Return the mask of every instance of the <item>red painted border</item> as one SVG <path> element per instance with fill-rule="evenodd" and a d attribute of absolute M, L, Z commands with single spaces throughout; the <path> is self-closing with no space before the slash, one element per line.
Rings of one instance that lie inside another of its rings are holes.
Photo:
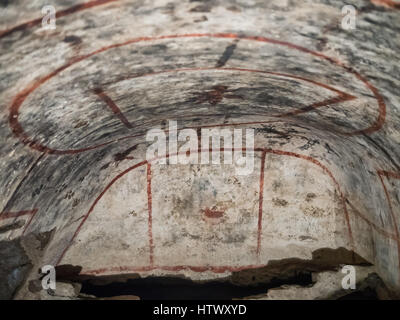
<path fill-rule="evenodd" d="M 264 182 L 265 161 L 266 157 L 266 151 L 262 151 L 261 159 L 260 172 L 260 181 L 259 202 L 259 206 L 258 221 L 258 225 L 257 246 L 257 256 L 259 256 L 261 248 L 262 225 L 263 207 L 263 202 Z"/>
<path fill-rule="evenodd" d="M 146 173 L 147 179 L 147 191 L 149 215 L 149 229 L 150 261 L 150 266 L 142 267 L 144 271 L 157 269 L 154 265 L 153 251 L 154 247 L 152 235 L 152 204 L 151 181 L 151 162 L 155 161 L 161 157 L 157 157 L 148 161 L 142 161 L 128 168 L 116 176 L 111 181 L 99 195 L 95 200 L 79 225 L 58 259 L 56 264 L 59 265 L 68 250 L 72 245 L 79 232 L 98 202 L 114 183 L 129 172 L 144 165 L 147 165 L 147 169 Z M 262 158 L 265 163 L 265 154 L 270 153 L 278 155 L 290 156 L 309 161 L 310 162 L 319 167 L 332 179 L 341 198 L 345 216 L 348 232 L 350 244 L 354 250 L 354 244 L 348 211 L 347 210 L 345 198 L 337 181 L 329 169 L 316 159 L 309 156 L 287 151 L 264 148 L 255 148 L 254 152 L 262 152 Z M 257 254 L 259 254 L 261 248 L 262 216 L 262 204 L 259 210 L 257 236 Z M 260 199 L 262 199 L 261 193 L 263 192 L 263 179 L 261 179 L 263 169 L 263 165 L 261 163 L 260 170 Z M 210 270 L 215 270 L 212 268 L 221 268 L 208 266 L 206 267 L 191 267 L 187 266 L 184 268 L 194 268 Z M 245 148 L 239 149 L 232 148 L 231 151 L 240 150 L 245 151 Z M 207 151 L 207 149 L 196 150 L 199 152 Z M 220 148 L 222 153 L 226 148 Z M 170 155 L 168 153 L 166 157 L 167 159 Z M 208 151 L 212 151 L 211 147 Z M 184 154 L 179 152 L 176 154 Z"/>
<path fill-rule="evenodd" d="M 386 111 L 386 106 L 382 97 L 377 89 L 358 73 L 350 67 L 345 66 L 342 62 L 319 53 L 290 43 L 264 37 L 256 37 L 240 36 L 232 34 L 195 34 L 191 35 L 181 35 L 134 39 L 124 43 L 103 48 L 85 56 L 76 58 L 71 65 L 91 56 L 109 49 L 136 42 L 170 38 L 187 37 L 200 37 L 207 36 L 211 37 L 243 39 L 268 42 L 281 45 L 317 56 L 341 67 L 354 75 L 367 86 L 368 89 L 374 94 L 379 106 L 379 116 L 375 123 L 367 129 L 356 131 L 352 133 L 347 133 L 348 135 L 355 134 L 368 134 L 379 130 L 383 125 L 385 121 Z M 68 8 L 64 10 L 57 12 L 56 17 L 58 18 L 100 5 L 118 1 L 119 0 L 95 0 Z M 14 98 L 14 103 L 21 104 L 31 92 L 55 75 L 68 67 L 64 65 L 47 76 L 27 88 Z M 0 39 L 16 31 L 27 29 L 41 23 L 42 18 L 39 18 L 0 32 Z M 381 176 L 398 178 L 398 174 L 385 171 L 377 171 L 383 186 L 391 210 L 391 214 L 396 227 L 396 238 L 399 240 L 397 226 L 387 190 Z M 9 217 L 17 217 L 31 212 L 32 216 L 28 224 L 24 230 L 24 233 L 37 211 L 37 209 L 30 211 L 20 211 L 19 213 L 3 212 L 4 215 L 2 219 Z M 372 3 L 386 5 L 392 8 L 398 8 L 399 4 L 390 0 L 371 0 Z M 23 131 L 13 131 L 22 141 L 32 147 L 32 143 Z M 100 147 L 112 142 L 109 142 L 95 147 Z M 179 268 L 192 268 L 187 266 L 176 267 Z M 101 196 L 105 193 L 108 187 L 102 192 Z M 326 101 L 325 103 L 329 104 L 333 101 Z M 14 122 L 10 118 L 10 125 Z M 50 150 L 38 150 L 44 152 Z M 268 151 L 262 151 L 264 155 Z M 151 165 L 148 164 L 148 171 Z M 239 124 L 229 124 L 233 126 Z M 366 218 L 357 213 L 364 219 Z M 94 148 L 88 148 L 84 151 Z M 118 141 L 125 138 L 115 140 Z M 334 179 L 331 174 L 329 175 Z"/>
<path fill-rule="evenodd" d="M 127 169 L 115 177 L 107 186 L 94 202 L 65 249 L 58 260 L 57 264 L 59 264 L 67 251 L 72 245 L 81 228 L 99 200 L 112 185 L 120 178 L 132 170 L 147 164 L 147 189 L 149 208 L 149 236 L 150 256 L 150 266 L 140 267 L 122 266 L 118 267 L 89 270 L 81 274 L 100 274 L 108 272 L 130 272 L 143 272 L 155 270 L 175 271 L 186 270 L 190 270 L 196 272 L 201 272 L 210 271 L 216 273 L 231 272 L 262 267 L 265 265 L 231 266 L 185 266 L 160 266 L 154 265 L 154 259 L 153 254 L 154 246 L 152 236 L 152 217 L 152 213 L 151 173 L 151 165 L 147 161 L 143 161 Z M 255 148 L 254 152 L 261 152 L 260 179 L 259 211 L 257 237 L 257 254 L 258 256 L 261 248 L 262 218 L 262 208 L 265 158 L 267 153 L 273 153 L 271 154 L 290 156 L 309 161 L 321 168 L 331 179 L 334 183 L 340 196 L 344 210 L 350 243 L 354 251 L 354 242 L 346 202 L 351 206 L 357 216 L 364 220 L 379 233 L 388 238 L 395 240 L 397 244 L 399 253 L 400 253 L 400 244 L 398 233 L 392 234 L 382 229 L 364 216 L 350 203 L 347 200 L 342 192 L 339 184 L 329 169 L 313 157 L 291 152 L 266 148 Z M 377 173 L 381 180 L 391 211 L 391 215 L 397 228 L 396 222 L 390 201 L 390 197 L 381 177 L 400 179 L 400 174 L 382 170 L 378 170 Z M 400 268 L 400 254 L 399 255 L 399 270 Z M 204 151 L 204 149 L 199 149 L 198 152 Z M 219 149 L 224 152 L 224 147 Z M 153 158 L 150 162 L 156 160 L 158 160 Z M 212 152 L 212 149 L 207 150 Z"/>
<path fill-rule="evenodd" d="M 150 266 L 153 266 L 154 262 L 154 246 L 153 242 L 152 223 L 152 190 L 151 185 L 152 177 L 151 164 L 147 162 L 146 178 L 147 176 L 147 187 L 148 207 L 148 231 L 149 241 L 150 255 L 149 253 L 150 259 Z"/>
<path fill-rule="evenodd" d="M 146 161 L 142 161 L 117 175 L 106 187 L 95 200 L 71 239 L 59 258 L 57 264 L 61 262 L 65 254 L 72 245 L 81 228 L 96 205 L 97 203 L 110 187 L 120 178 L 132 170 L 147 164 L 147 190 L 149 207 L 149 236 L 150 256 L 150 266 L 136 267 L 124 266 L 91 270 L 87 271 L 81 274 L 101 274 L 107 272 L 130 271 L 142 272 L 156 270 L 174 271 L 187 270 L 198 272 L 202 272 L 209 271 L 217 273 L 240 271 L 240 270 L 263 267 L 265 265 L 253 265 L 236 267 L 228 266 L 182 266 L 160 266 L 154 265 L 153 251 L 154 247 L 152 236 L 152 218 L 150 212 L 152 212 L 151 173 L 151 165 Z M 261 157 L 262 161 L 260 167 L 260 182 L 259 211 L 257 237 L 257 254 L 259 255 L 261 244 L 262 222 L 263 176 L 264 176 L 262 163 L 265 163 L 265 157 L 266 153 L 281 155 L 291 156 L 309 161 L 321 168 L 333 181 L 341 198 L 347 224 L 350 243 L 354 250 L 354 242 L 346 202 L 350 205 L 356 215 L 365 221 L 380 234 L 396 241 L 400 253 L 400 243 L 398 233 L 392 234 L 382 229 L 364 216 L 350 203 L 347 200 L 342 192 L 339 184 L 329 169 L 313 157 L 287 151 L 264 148 L 255 148 L 253 151 L 262 153 Z M 391 215 L 397 227 L 396 222 L 390 201 L 390 197 L 381 177 L 383 176 L 400 179 L 400 174 L 382 170 L 378 170 L 377 173 L 380 178 L 391 209 Z M 220 148 L 221 153 L 225 148 Z M 153 158 L 150 162 L 157 160 Z M 204 149 L 197 151 L 200 152 L 204 151 Z M 212 152 L 212 149 L 207 150 Z"/>
<path fill-rule="evenodd" d="M 400 174 L 383 170 L 377 170 L 377 173 L 382 185 L 388 204 L 389 208 L 390 215 L 393 222 L 395 238 L 397 245 L 398 263 L 398 267 L 400 270 L 400 239 L 398 226 L 396 217 L 394 212 L 389 193 L 384 182 L 383 177 L 389 178 L 400 179 Z M 399 285 L 400 283 L 400 275 L 399 277 Z"/>
<path fill-rule="evenodd" d="M 398 2 L 391 0 L 369 0 L 375 5 L 382 6 L 393 9 L 400 9 L 400 2 Z"/>

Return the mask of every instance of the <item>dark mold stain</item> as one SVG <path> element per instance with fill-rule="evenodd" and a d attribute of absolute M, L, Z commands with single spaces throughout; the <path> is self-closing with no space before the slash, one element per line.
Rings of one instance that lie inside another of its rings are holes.
<path fill-rule="evenodd" d="M 235 48 L 236 50 L 237 45 L 238 44 L 234 43 L 225 48 L 225 50 L 222 55 L 218 61 L 216 65 L 217 69 L 219 67 L 223 67 L 227 62 L 230 58 L 234 52 Z"/>
<path fill-rule="evenodd" d="M 134 145 L 133 147 L 129 148 L 126 150 L 120 153 L 115 154 L 114 156 L 114 160 L 116 161 L 120 161 L 125 159 L 129 154 L 130 153 L 135 150 L 136 150 L 138 145 Z"/>
<path fill-rule="evenodd" d="M 68 44 L 74 45 L 78 45 L 82 43 L 82 39 L 81 38 L 77 36 L 72 35 L 70 36 L 66 36 L 63 40 L 63 42 L 70 43 Z"/>

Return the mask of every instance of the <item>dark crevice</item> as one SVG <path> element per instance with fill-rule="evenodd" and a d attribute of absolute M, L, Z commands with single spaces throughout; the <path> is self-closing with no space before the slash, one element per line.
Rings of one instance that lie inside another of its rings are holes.
<path fill-rule="evenodd" d="M 353 292 L 337 299 L 338 300 L 379 300 L 376 290 L 373 289 L 368 287 L 363 290 Z"/>
<path fill-rule="evenodd" d="M 361 265 L 367 266 L 372 265 L 355 253 L 344 248 L 333 249 L 329 248 L 322 248 L 312 252 L 312 259 L 308 260 L 293 258 L 278 260 L 272 260 L 264 267 L 249 269 L 233 272 L 230 276 L 216 280 L 202 281 L 194 281 L 181 275 L 162 277 L 153 276 L 141 278 L 139 274 L 128 274 L 97 276 L 80 274 L 81 266 L 61 265 L 57 267 L 57 279 L 82 283 L 81 293 L 85 295 L 91 295 L 99 298 L 121 296 L 138 296 L 143 300 L 154 299 L 227 299 L 243 298 L 267 293 L 268 289 L 288 285 L 313 286 L 312 273 L 330 270 L 337 270 L 342 264 Z"/>
<path fill-rule="evenodd" d="M 268 289 L 286 284 L 294 284 L 304 286 L 312 285 L 312 278 L 311 273 L 303 272 L 284 280 L 277 278 L 272 279 L 268 284 L 244 285 L 236 285 L 227 281 L 219 281 L 197 282 L 191 280 L 174 277 L 153 277 L 134 279 L 130 279 L 125 282 L 113 282 L 106 284 L 99 283 L 99 278 L 94 281 L 90 280 L 86 280 L 82 282 L 82 286 L 81 293 L 98 297 L 129 296 L 138 296 L 142 300 L 164 300 L 168 299 L 185 300 L 189 299 L 208 300 L 216 300 L 220 299 L 227 300 L 261 294 L 265 294 Z"/>
<path fill-rule="evenodd" d="M 24 220 L 21 220 L 14 222 L 10 224 L 5 225 L 0 227 L 0 233 L 4 233 L 9 231 L 18 229 L 24 226 L 25 222 Z"/>

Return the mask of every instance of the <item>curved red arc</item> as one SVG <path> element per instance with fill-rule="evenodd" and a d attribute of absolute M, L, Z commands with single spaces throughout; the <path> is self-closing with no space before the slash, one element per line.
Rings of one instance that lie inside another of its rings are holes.
<path fill-rule="evenodd" d="M 147 41 L 178 38 L 205 37 L 226 38 L 238 38 L 248 40 L 267 42 L 285 46 L 294 49 L 322 58 L 345 69 L 347 72 L 351 73 L 366 85 L 368 89 L 372 91 L 379 105 L 379 115 L 375 123 L 368 128 L 350 133 L 343 133 L 347 135 L 362 134 L 368 134 L 378 130 L 382 127 L 385 121 L 386 111 L 386 106 L 381 95 L 379 94 L 378 90 L 359 74 L 351 68 L 347 67 L 339 61 L 308 49 L 290 43 L 264 37 L 241 36 L 234 34 L 185 34 L 183 35 L 174 35 L 154 37 L 148 37 L 136 38 L 120 43 L 104 47 L 86 55 L 78 57 L 69 62 L 42 78 L 34 82 L 15 97 L 10 108 L 9 120 L 9 124 L 14 134 L 25 144 L 38 151 L 58 155 L 79 153 L 101 147 L 114 142 L 115 141 L 111 141 L 85 148 L 70 150 L 61 150 L 53 149 L 43 145 L 38 142 L 33 140 L 26 134 L 18 120 L 19 113 L 19 109 L 27 97 L 40 86 L 55 76 L 62 71 L 75 64 L 94 55 L 101 53 L 108 50 L 143 41 Z M 333 100 L 332 98 L 308 107 L 304 110 L 298 111 L 298 113 L 310 111 L 309 108 L 313 109 L 319 107 L 352 99 L 355 97 L 333 88 L 333 90 L 339 93 L 339 97 Z M 291 77 L 310 82 L 315 84 L 318 82 L 293 75 Z M 331 90 L 332 87 L 319 83 L 317 84 Z M 221 70 L 229 70 L 234 68 L 214 68 Z M 252 69 L 243 69 L 237 68 L 237 70 L 248 71 Z M 269 72 L 269 73 L 278 75 L 284 75 L 279 73 Z M 258 70 L 258 72 L 263 72 L 267 73 L 267 71 Z M 205 68 L 192 68 L 202 70 Z M 160 72 L 150 74 L 159 74 Z"/>

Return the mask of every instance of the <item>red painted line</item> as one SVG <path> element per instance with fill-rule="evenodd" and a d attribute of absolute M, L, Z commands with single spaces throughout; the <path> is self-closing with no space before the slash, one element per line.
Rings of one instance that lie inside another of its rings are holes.
<path fill-rule="evenodd" d="M 95 149 L 120 140 L 120 139 L 111 141 L 85 148 L 69 150 L 59 150 L 50 148 L 32 139 L 29 135 L 24 132 L 22 125 L 18 122 L 19 108 L 28 96 L 39 87 L 62 71 L 79 62 L 90 57 L 108 50 L 144 41 L 153 41 L 167 39 L 207 37 L 214 38 L 241 39 L 245 40 L 271 43 L 300 51 L 317 57 L 329 62 L 342 68 L 347 72 L 352 74 L 363 83 L 373 94 L 378 103 L 379 111 L 379 115 L 376 121 L 368 128 L 348 133 L 341 133 L 346 135 L 365 134 L 369 134 L 378 130 L 382 127 L 385 121 L 386 113 L 386 106 L 383 99 L 378 90 L 356 71 L 337 60 L 311 50 L 291 43 L 265 37 L 242 36 L 233 34 L 218 33 L 220 34 L 194 34 L 174 35 L 154 37 L 147 37 L 135 38 L 124 42 L 111 45 L 104 47 L 85 55 L 77 57 L 42 78 L 35 81 L 15 96 L 10 108 L 9 123 L 11 129 L 15 136 L 19 138 L 21 142 L 38 151 L 47 153 L 63 155 L 64 154 L 73 154 Z M 207 69 L 211 70 L 211 68 L 194 68 L 191 70 L 202 70 Z M 216 68 L 219 70 L 232 70 L 235 68 Z M 161 72 L 154 72 L 147 75 L 153 75 L 163 73 Z M 176 72 L 176 70 L 170 70 L 166 72 Z M 298 79 L 303 79 L 299 76 Z"/>
<path fill-rule="evenodd" d="M 398 226 L 396 217 L 391 203 L 391 199 L 388 191 L 382 177 L 400 179 L 400 175 L 398 173 L 390 172 L 382 170 L 377 170 L 377 173 L 382 185 L 388 203 L 390 215 L 393 222 L 395 237 L 396 237 L 397 249 L 398 258 L 399 278 L 399 285 L 400 283 L 400 239 Z"/>
<path fill-rule="evenodd" d="M 152 178 L 151 165 L 150 163 L 147 163 L 147 187 L 148 207 L 148 234 L 149 238 L 150 258 L 150 265 L 152 266 L 154 263 L 154 246 L 153 242 L 152 225 L 152 193 L 151 182 Z"/>
<path fill-rule="evenodd" d="M 30 215 L 34 213 L 38 209 L 34 209 L 32 210 L 26 210 L 15 212 L 4 212 L 0 213 L 0 220 L 8 219 L 10 218 L 14 218 L 26 215 Z"/>
<path fill-rule="evenodd" d="M 31 217 L 25 227 L 22 234 L 23 236 L 30 225 L 33 219 L 38 211 L 38 209 L 34 209 L 31 215 Z"/>
<path fill-rule="evenodd" d="M 156 270 L 173 271 L 177 271 L 188 270 L 196 272 L 203 272 L 210 271 L 214 273 L 236 272 L 248 269 L 253 269 L 265 267 L 268 265 L 249 265 L 237 267 L 229 266 L 198 266 L 182 265 L 177 266 L 148 266 L 138 267 L 124 266 L 105 268 L 89 270 L 80 273 L 80 275 L 97 275 L 112 272 L 110 273 L 121 272 L 143 272 Z"/>
<path fill-rule="evenodd" d="M 80 4 L 71 7 L 63 10 L 56 11 L 56 18 L 60 18 L 74 13 L 88 9 L 105 4 L 118 1 L 120 0 L 93 0 L 95 1 L 90 1 Z M 13 33 L 19 31 L 25 30 L 38 25 L 41 25 L 42 21 L 42 17 L 29 21 L 8 29 L 0 31 L 0 39 Z"/>
<path fill-rule="evenodd" d="M 370 0 L 371 2 L 372 3 L 379 6 L 382 6 L 393 9 L 400 9 L 400 2 L 391 0 Z"/>
<path fill-rule="evenodd" d="M 314 103 L 310 105 L 291 112 L 286 113 L 281 115 L 277 115 L 276 117 L 284 117 L 296 115 L 307 112 L 312 111 L 318 108 L 326 106 L 343 102 L 355 99 L 357 97 L 344 93 L 336 97 L 326 99 L 326 100 L 319 102 Z"/>
<path fill-rule="evenodd" d="M 93 90 L 95 94 L 99 96 L 107 105 L 126 127 L 130 129 L 132 128 L 132 126 L 126 118 L 120 109 L 108 95 L 100 88 L 97 88 Z"/>
<path fill-rule="evenodd" d="M 263 151 L 262 154 L 261 159 L 260 176 L 260 180 L 259 201 L 259 209 L 258 218 L 257 249 L 257 256 L 261 255 L 260 254 L 261 247 L 262 227 L 263 206 L 263 202 L 264 182 L 265 160 L 266 158 L 266 151 Z"/>
<path fill-rule="evenodd" d="M 386 176 L 384 177 L 389 178 L 400 179 L 400 174 L 395 172 L 393 172 L 382 170 L 378 170 L 378 175 L 382 176 Z"/>
<path fill-rule="evenodd" d="M 309 161 L 318 166 L 332 179 L 339 193 L 341 198 L 349 235 L 350 244 L 354 251 L 354 245 L 349 216 L 346 205 L 346 201 L 338 183 L 329 169 L 317 160 L 312 157 L 286 151 L 262 148 L 254 148 L 255 152 L 271 153 L 279 155 L 291 156 L 294 157 Z M 80 231 L 82 227 L 98 202 L 102 197 L 114 183 L 130 171 L 139 167 L 150 163 L 163 157 L 156 157 L 156 158 L 138 163 L 122 172 L 112 179 L 111 181 L 95 200 L 86 214 L 70 240 L 69 241 L 57 261 L 56 266 L 60 263 L 68 249 L 72 246 L 74 240 Z M 211 148 L 207 149 L 196 150 L 199 153 L 208 150 L 209 152 L 214 150 Z M 246 151 L 246 148 L 233 148 L 230 150 L 234 151 L 237 150 Z M 147 184 L 148 196 L 152 194 L 149 192 L 149 183 Z M 152 250 L 152 237 L 150 240 L 150 250 Z M 147 167 L 147 178 L 149 175 L 149 167 Z M 220 151 L 224 151 L 226 148 L 220 148 Z M 177 153 L 178 154 L 187 154 L 185 152 Z M 166 157 L 167 159 L 170 155 L 168 153 Z M 147 181 L 151 181 L 148 177 Z M 151 192 L 151 182 L 150 184 L 150 190 Z M 259 226 L 261 220 L 259 218 Z M 149 226 L 149 230 L 151 230 L 151 226 Z M 149 211 L 149 218 L 150 216 L 150 209 Z M 151 170 L 150 172 L 150 178 L 151 176 Z"/>
<path fill-rule="evenodd" d="M 376 231 L 382 235 L 388 238 L 396 241 L 396 235 L 389 232 L 381 228 L 373 222 L 370 220 L 356 208 L 348 201 L 347 202 L 357 216 L 358 216 L 362 219 L 367 223 Z"/>
<path fill-rule="evenodd" d="M 0 221 L 3 220 L 13 218 L 15 218 L 14 221 L 18 218 L 22 216 L 29 215 L 31 216 L 27 223 L 26 223 L 22 234 L 23 236 L 31 223 L 38 210 L 37 208 L 34 209 L 30 210 L 26 210 L 15 212 L 4 212 L 0 213 Z"/>
<path fill-rule="evenodd" d="M 350 244 L 354 252 L 354 242 L 351 227 L 349 215 L 346 204 L 345 198 L 342 192 L 339 184 L 329 169 L 324 165 L 313 157 L 307 156 L 304 155 L 286 151 L 269 149 L 265 149 L 266 152 L 281 155 L 285 155 L 294 157 L 306 160 L 311 162 L 320 167 L 332 180 L 336 186 L 340 196 L 345 215 L 345 218 L 348 231 Z"/>

